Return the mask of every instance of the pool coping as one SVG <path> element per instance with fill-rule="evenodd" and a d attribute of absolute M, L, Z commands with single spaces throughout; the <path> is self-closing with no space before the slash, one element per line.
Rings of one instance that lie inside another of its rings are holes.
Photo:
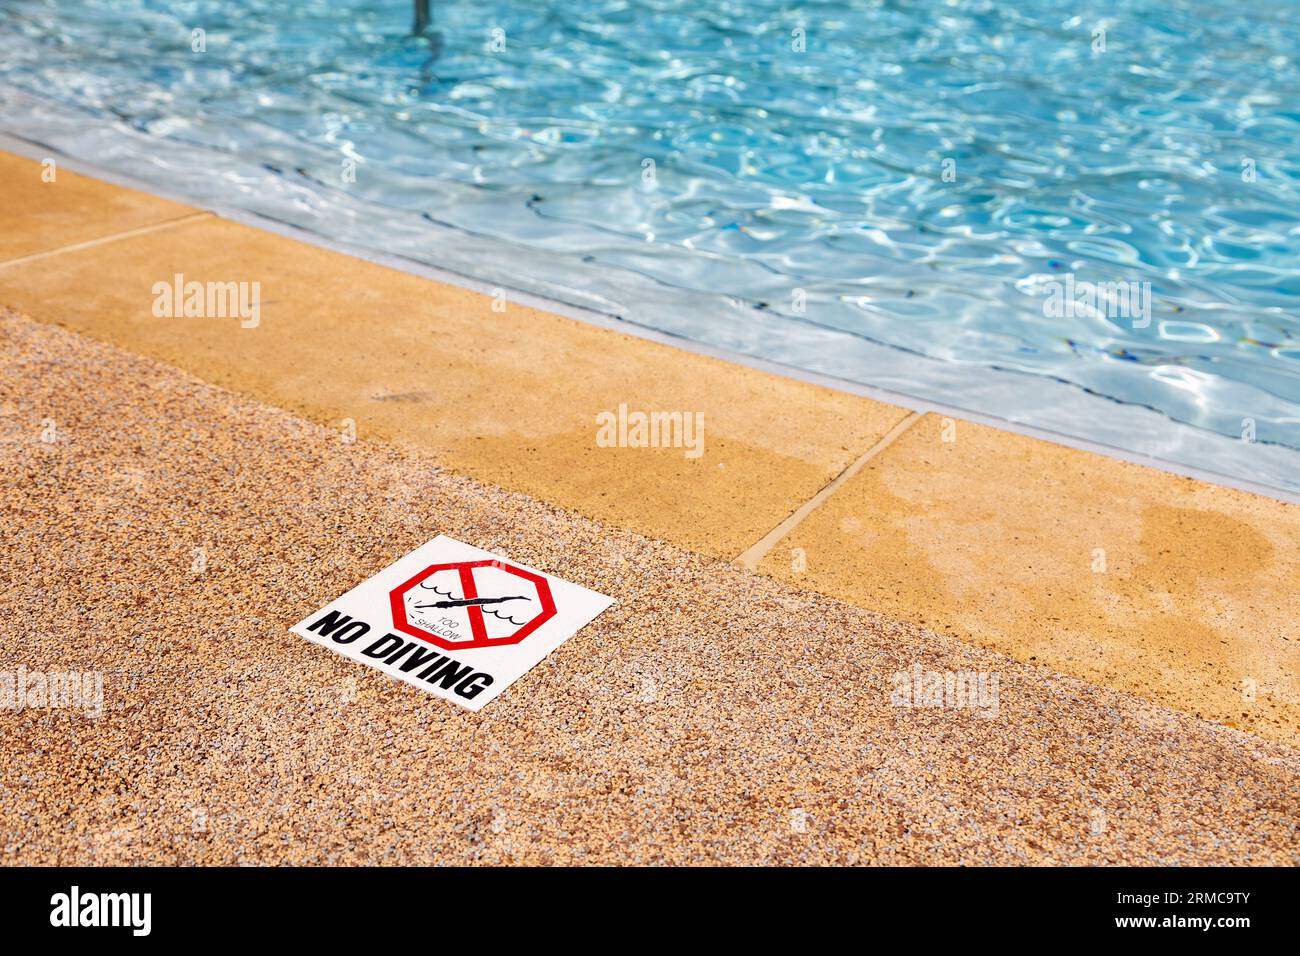
<path fill-rule="evenodd" d="M 197 203 L 181 195 L 0 129 L 0 149 L 37 162 L 51 157 L 73 172 L 193 208 L 203 212 L 313 246 L 479 294 L 492 295 L 502 288 L 509 302 L 681 350 L 785 378 L 854 395 L 917 412 L 956 418 L 1216 485 L 1300 505 L 1300 493 L 1120 448 L 1112 445 L 885 388 L 865 384 L 761 358 L 665 332 L 620 317 L 430 265 L 405 257 L 338 240 L 235 206 Z M 129 233 L 104 238 L 105 242 L 128 237 Z M 990 375 L 1007 375 L 1003 370 L 988 369 Z M 1170 420 L 1171 425 L 1192 428 Z M 55 249 L 45 255 L 67 251 Z"/>

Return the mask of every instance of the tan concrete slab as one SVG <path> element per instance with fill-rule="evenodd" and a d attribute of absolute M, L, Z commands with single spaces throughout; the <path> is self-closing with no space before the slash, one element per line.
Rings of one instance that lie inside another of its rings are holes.
<path fill-rule="evenodd" d="M 1300 729 L 1300 619 L 1296 592 L 1300 575 L 1300 508 L 983 426 L 928 415 L 885 450 L 770 552 L 760 568 L 772 575 L 1074 675 L 1275 739 L 1294 742 Z"/>
<path fill-rule="evenodd" d="M 820 489 L 905 415 L 904 410 L 699 356 L 523 307 L 469 292 L 226 221 L 210 219 L 0 270 L 0 301 L 37 317 L 86 332 L 341 429 L 350 421 L 362 436 L 399 442 L 457 470 L 710 555 L 733 558 Z M 247 329 L 235 318 L 156 318 L 154 283 L 172 284 L 177 273 L 193 281 L 261 283 L 260 323 Z M 676 412 L 704 418 L 702 455 L 685 448 L 601 447 L 597 415 L 617 414 L 621 404 L 631 412 Z"/>
<path fill-rule="evenodd" d="M 7 864 L 544 863 L 926 864 L 1037 863 L 1296 864 L 1298 751 L 929 632 L 430 467 L 426 460 L 362 441 L 347 446 L 334 432 L 49 325 L 0 315 L 0 674 L 100 674 L 104 707 L 0 709 L 0 862 Z M 470 713 L 289 634 L 289 626 L 440 531 L 609 594 L 618 602 L 481 712 Z M 916 668 L 933 675 L 973 670 L 991 678 L 977 706 L 901 707 L 895 678 Z"/>
<path fill-rule="evenodd" d="M 199 210 L 136 191 L 126 189 L 55 166 L 52 181 L 46 181 L 49 174 L 42 163 L 0 151 L 0 263 L 66 246 L 94 240 L 192 214 Z"/>

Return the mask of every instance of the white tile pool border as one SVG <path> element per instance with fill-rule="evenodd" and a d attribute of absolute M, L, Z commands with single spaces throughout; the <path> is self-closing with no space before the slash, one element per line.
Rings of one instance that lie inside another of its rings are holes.
<path fill-rule="evenodd" d="M 787 378 L 861 396 L 918 412 L 949 416 L 1217 485 L 1236 489 L 1300 505 L 1300 493 L 1083 438 L 1015 420 L 792 366 L 659 331 L 613 314 L 600 312 L 521 290 L 506 288 L 506 298 L 511 302 L 661 344 Z M 360 245 L 334 239 L 237 207 L 200 201 L 70 155 L 55 147 L 0 130 L 0 149 L 38 162 L 52 157 L 69 170 L 110 183 L 208 211 L 223 218 L 322 248 L 453 286 L 492 296 L 501 285 Z M 1300 453 L 1278 446 L 1245 445 L 1238 440 L 1179 423 L 1158 412 L 1085 393 L 1076 386 L 1002 369 L 963 369 L 963 374 L 991 382 L 1014 380 L 1016 387 L 1044 400 L 1039 404 L 1083 407 L 1089 416 L 1132 432 L 1158 434 L 1221 451 L 1229 447 L 1272 448 L 1277 458 L 1294 457 L 1300 475 Z M 948 365 L 932 358 L 888 349 L 899 366 L 922 368 Z M 927 381 L 924 372 L 916 380 Z"/>

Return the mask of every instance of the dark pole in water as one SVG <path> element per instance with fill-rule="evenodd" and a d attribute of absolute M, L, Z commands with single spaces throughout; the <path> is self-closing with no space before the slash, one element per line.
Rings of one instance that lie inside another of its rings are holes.
<path fill-rule="evenodd" d="M 431 18 L 430 13 L 430 0 L 414 0 L 414 16 L 413 33 L 417 35 L 423 34 L 429 26 Z"/>

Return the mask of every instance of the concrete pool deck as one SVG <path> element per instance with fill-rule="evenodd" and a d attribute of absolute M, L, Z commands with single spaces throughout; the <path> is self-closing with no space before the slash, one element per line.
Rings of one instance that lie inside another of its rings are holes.
<path fill-rule="evenodd" d="M 157 361 L 0 309 L 0 507 L 6 544 L 0 555 L 0 672 L 102 672 L 103 710 L 95 717 L 70 709 L 0 710 L 0 862 L 7 864 L 649 863 L 838 864 L 1296 864 L 1300 753 L 1289 747 L 905 623 L 445 470 L 427 457 L 360 440 L 206 383 Z M 286 627 L 437 533 L 447 533 L 610 595 L 618 602 L 481 712 L 469 713 L 289 634 Z M 975 708 L 933 709 L 893 705 L 896 675 L 913 671 L 996 675 L 998 693 Z"/>
<path fill-rule="evenodd" d="M 732 559 L 785 581 L 1224 724 L 1294 745 L 1300 734 L 1300 621 L 1292 610 L 1300 563 L 1300 507 L 945 416 L 925 414 L 656 344 L 334 252 L 61 169 L 46 183 L 40 162 L 0 152 L 0 304 L 150 357 L 325 425 L 429 457 L 445 468 L 716 559 Z M 157 318 L 152 288 L 180 276 L 201 282 L 258 282 L 262 312 L 254 329 L 232 318 Z M 621 408 L 703 415 L 704 452 L 695 458 L 682 448 L 600 447 L 596 417 Z"/>
<path fill-rule="evenodd" d="M 103 672 L 104 713 L 0 709 L 0 820 L 4 863 L 978 863 L 1295 864 L 1300 706 L 1291 602 L 1300 526 L 1295 506 L 989 428 L 800 383 L 508 303 L 312 246 L 66 171 L 43 183 L 39 163 L 0 154 L 0 531 L 0 671 Z M 478 714 L 465 712 L 289 634 L 289 625 L 440 532 L 610 594 L 619 602 Z M 261 319 L 155 317 L 153 287 L 179 273 L 194 281 L 261 282 Z M 619 409 L 703 413 L 704 450 L 600 446 L 596 416 Z M 996 675 L 993 707 L 901 708 L 890 699 L 899 673 Z"/>

